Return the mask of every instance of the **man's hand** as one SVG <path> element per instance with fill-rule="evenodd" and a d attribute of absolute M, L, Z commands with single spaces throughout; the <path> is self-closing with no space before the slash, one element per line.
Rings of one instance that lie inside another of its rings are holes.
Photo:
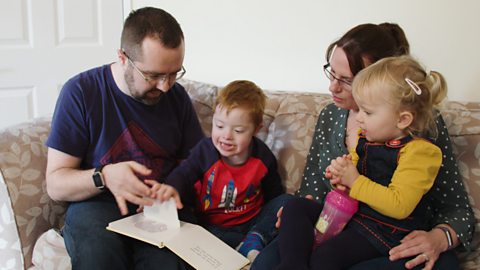
<path fill-rule="evenodd" d="M 151 170 L 137 162 L 131 161 L 121 162 L 107 165 L 103 168 L 102 173 L 104 177 L 106 187 L 111 191 L 115 198 L 118 206 L 122 215 L 128 214 L 127 201 L 141 206 L 148 205 L 152 205 L 151 201 L 143 198 L 151 196 L 151 191 L 149 187 L 140 180 L 136 175 L 148 176 L 151 172 Z"/>
<path fill-rule="evenodd" d="M 449 243 L 445 243 L 446 239 L 444 234 L 441 230 L 435 229 L 428 232 L 419 230 L 409 233 L 405 238 L 401 240 L 401 244 L 390 250 L 389 255 L 390 253 L 389 259 L 393 261 L 404 258 L 415 256 L 413 259 L 406 262 L 405 266 L 408 270 L 424 263 L 425 263 L 424 269 L 429 270 L 433 269 L 435 263 L 438 259 L 441 253 L 447 249 Z"/>

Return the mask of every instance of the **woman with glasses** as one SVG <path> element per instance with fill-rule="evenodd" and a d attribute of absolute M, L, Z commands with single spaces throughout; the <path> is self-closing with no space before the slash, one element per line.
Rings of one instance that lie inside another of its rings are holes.
<path fill-rule="evenodd" d="M 409 44 L 402 29 L 396 24 L 384 23 L 379 25 L 373 24 L 362 24 L 353 28 L 328 47 L 326 54 L 327 62 L 324 66 L 324 71 L 330 82 L 329 89 L 332 95 L 333 103 L 325 107 L 320 113 L 312 143 L 307 159 L 301 186 L 296 196 L 313 198 L 311 204 L 322 203 L 326 195 L 331 189 L 330 181 L 323 175 L 332 158 L 348 154 L 348 149 L 355 148 L 358 123 L 354 120 L 359 109 L 352 96 L 351 85 L 355 76 L 360 70 L 385 57 L 409 54 Z M 458 262 L 452 249 L 458 247 L 468 248 L 472 239 L 475 219 L 453 155 L 447 129 L 441 115 L 436 120 L 439 135 L 434 142 L 442 150 L 443 156 L 442 166 L 429 195 L 432 208 L 432 215 L 427 217 L 432 230 L 428 231 L 414 231 L 404 238 L 400 245 L 390 250 L 390 256 L 366 261 L 349 268 L 354 270 L 387 269 L 411 269 L 422 266 L 426 269 L 459 269 Z M 282 255 L 282 249 L 277 238 L 258 255 L 251 268 L 252 270 L 261 269 L 274 269 Z M 300 228 L 301 220 L 281 220 L 282 223 L 293 222 Z M 316 223 L 317 216 L 305 222 Z"/>

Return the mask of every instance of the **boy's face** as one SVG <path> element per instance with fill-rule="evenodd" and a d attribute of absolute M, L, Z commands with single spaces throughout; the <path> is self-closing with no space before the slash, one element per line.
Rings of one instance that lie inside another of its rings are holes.
<path fill-rule="evenodd" d="M 258 130 L 254 125 L 250 116 L 247 110 L 238 107 L 233 109 L 227 114 L 227 110 L 218 105 L 213 116 L 212 131 L 212 140 L 214 145 L 221 155 L 224 161 L 231 165 L 240 165 L 246 162 L 249 156 L 249 147 L 253 137 Z"/>

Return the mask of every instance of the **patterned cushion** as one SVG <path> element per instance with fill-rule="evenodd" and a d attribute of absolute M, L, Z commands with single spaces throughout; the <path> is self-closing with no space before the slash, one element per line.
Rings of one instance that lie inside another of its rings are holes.
<path fill-rule="evenodd" d="M 12 207 L 7 187 L 2 174 L 0 174 L 0 255 L 0 269 L 19 269 L 23 264 L 23 255 L 19 241 L 18 242 L 19 237 Z"/>
<path fill-rule="evenodd" d="M 34 265 L 30 270 L 37 269 L 65 270 L 71 269 L 71 265 L 70 258 L 66 250 L 65 245 L 63 238 L 56 229 L 51 229 L 46 232 L 40 236 L 36 243 L 34 247 L 32 261 Z"/>
<path fill-rule="evenodd" d="M 47 195 L 45 186 L 46 152 L 45 144 L 50 128 L 50 119 L 44 118 L 5 129 L 0 132 L 0 166 L 8 194 L 0 196 L 0 203 L 2 219 L 0 226 L 5 226 L 7 232 L 1 232 L 0 241 L 0 247 L 2 251 L 0 257 L 0 268 L 8 266 L 16 266 L 14 268 L 28 268 L 31 264 L 33 246 L 37 238 L 44 232 L 51 228 L 59 228 L 63 221 L 63 216 L 65 209 L 65 204 L 52 201 Z M 5 184 L 1 184 L 0 193 L 5 193 L 4 189 Z M 19 253 L 23 254 L 24 262 L 18 259 Z M 13 219 L 9 209 L 13 209 Z M 14 228 L 10 221 L 14 220 Z"/>
<path fill-rule="evenodd" d="M 218 91 L 218 87 L 210 84 L 202 83 L 183 79 L 178 82 L 182 84 L 187 91 L 191 98 L 198 117 L 200 121 L 202 128 L 206 136 L 210 136 L 212 123 L 213 109 L 215 101 L 216 96 Z"/>
<path fill-rule="evenodd" d="M 472 103 L 448 102 L 442 110 L 442 115 L 445 121 L 451 137 L 460 172 L 464 180 L 465 186 L 469 195 L 470 202 L 473 208 L 475 216 L 477 220 L 476 227 L 476 231 L 472 245 L 472 253 L 459 253 L 462 264 L 462 269 L 480 269 L 480 224 L 478 221 L 480 218 L 480 128 L 480 103 Z"/>
<path fill-rule="evenodd" d="M 328 95 L 308 93 L 284 92 L 267 92 L 270 102 L 280 104 L 274 114 L 274 119 L 270 125 L 267 137 L 265 140 L 267 144 L 276 156 L 278 161 L 280 174 L 287 192 L 292 193 L 296 191 L 300 186 L 301 177 L 310 145 L 312 140 L 313 133 L 319 113 L 324 106 L 331 102 Z"/>

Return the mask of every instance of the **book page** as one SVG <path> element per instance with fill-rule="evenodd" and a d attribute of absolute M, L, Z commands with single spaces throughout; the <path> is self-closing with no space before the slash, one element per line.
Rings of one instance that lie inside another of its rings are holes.
<path fill-rule="evenodd" d="M 249 260 L 209 232 L 201 226 L 183 222 L 181 222 L 181 232 L 168 240 L 165 244 L 168 248 L 194 267 L 199 270 L 236 270 L 240 269 L 249 263 Z"/>
<path fill-rule="evenodd" d="M 165 246 L 167 247 L 192 266 L 199 270 L 238 270 L 249 263 L 248 259 L 216 237 L 201 226 L 184 222 L 180 222 L 180 228 L 173 228 L 161 222 L 146 217 L 143 213 L 140 213 L 109 223 L 107 229 L 151 244 L 161 248 Z"/>
<path fill-rule="evenodd" d="M 170 228 L 180 228 L 180 222 L 178 218 L 178 214 L 175 199 L 171 198 L 169 200 L 162 202 L 158 200 L 152 200 L 153 202 L 152 206 L 145 206 L 143 212 L 146 218 L 153 219 L 159 222 L 166 224 Z M 144 199 L 149 199 L 148 197 Z"/>
<path fill-rule="evenodd" d="M 180 233 L 180 228 L 173 226 L 169 226 L 169 225 L 157 220 L 148 218 L 142 213 L 140 213 L 109 223 L 107 229 L 109 230 L 132 237 L 162 248 L 164 246 L 164 242 L 170 239 L 176 235 Z"/>
<path fill-rule="evenodd" d="M 237 270 L 248 264 L 249 260 L 202 227 L 201 226 L 179 221 L 175 202 L 172 198 L 171 200 L 162 202 L 155 200 L 152 206 L 146 206 L 143 213 L 136 214 L 113 222 L 109 223 L 107 229 L 145 242 L 162 248 L 166 246 L 181 258 L 195 268 L 199 270 Z"/>

